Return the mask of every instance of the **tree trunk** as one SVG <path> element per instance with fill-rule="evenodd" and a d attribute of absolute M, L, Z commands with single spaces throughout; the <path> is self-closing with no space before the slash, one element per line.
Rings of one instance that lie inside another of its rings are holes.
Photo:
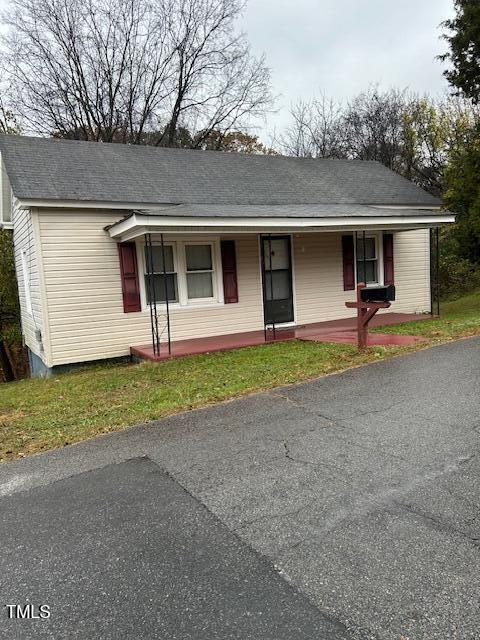
<path fill-rule="evenodd" d="M 10 344 L 5 341 L 4 347 L 12 369 L 15 380 L 23 379 L 28 377 L 30 372 L 30 367 L 26 348 L 22 344 L 16 343 Z"/>
<path fill-rule="evenodd" d="M 4 340 L 0 338 L 0 365 L 2 370 L 3 378 L 5 382 L 10 382 L 16 379 L 15 377 L 13 369 L 5 347 Z"/>

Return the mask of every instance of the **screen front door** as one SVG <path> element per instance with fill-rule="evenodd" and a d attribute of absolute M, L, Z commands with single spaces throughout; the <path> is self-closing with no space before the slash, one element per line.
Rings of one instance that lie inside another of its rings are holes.
<path fill-rule="evenodd" d="M 262 264 L 264 308 L 265 324 L 277 324 L 293 322 L 294 318 L 292 277 L 291 244 L 289 236 L 263 236 L 262 241 Z"/>

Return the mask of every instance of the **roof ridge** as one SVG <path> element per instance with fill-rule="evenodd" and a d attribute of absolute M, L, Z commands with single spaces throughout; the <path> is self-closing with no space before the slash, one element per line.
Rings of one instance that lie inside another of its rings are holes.
<path fill-rule="evenodd" d="M 281 153 L 267 154 L 257 154 L 238 151 L 230 151 L 222 150 L 181 147 L 173 147 L 144 144 L 136 144 L 116 142 L 110 142 L 64 138 L 15 134 L 8 134 L 0 132 L 0 139 L 15 140 L 24 140 L 36 143 L 46 142 L 56 144 L 99 145 L 117 149 L 153 150 L 176 153 L 203 153 L 227 156 L 243 157 L 274 160 L 285 159 L 292 161 L 305 162 L 330 162 L 355 163 L 370 163 L 383 164 L 376 160 L 366 160 L 355 158 L 317 157 L 305 156 L 292 156 Z"/>

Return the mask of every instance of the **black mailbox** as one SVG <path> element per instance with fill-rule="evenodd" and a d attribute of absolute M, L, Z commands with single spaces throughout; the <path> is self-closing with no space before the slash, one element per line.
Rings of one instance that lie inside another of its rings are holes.
<path fill-rule="evenodd" d="M 362 302 L 389 302 L 395 300 L 395 285 L 387 285 L 385 286 L 371 286 L 361 289 L 361 298 Z"/>

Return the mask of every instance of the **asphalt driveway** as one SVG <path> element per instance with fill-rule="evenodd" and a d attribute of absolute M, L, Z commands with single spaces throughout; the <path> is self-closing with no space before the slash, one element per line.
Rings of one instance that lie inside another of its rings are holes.
<path fill-rule="evenodd" d="M 7 621 L 4 609 L 0 637 L 150 638 L 253 638 L 454 639 L 480 638 L 480 339 L 472 338 L 300 385 L 286 387 L 178 416 L 0 467 L 0 605 L 44 599 L 53 607 L 49 621 Z"/>

